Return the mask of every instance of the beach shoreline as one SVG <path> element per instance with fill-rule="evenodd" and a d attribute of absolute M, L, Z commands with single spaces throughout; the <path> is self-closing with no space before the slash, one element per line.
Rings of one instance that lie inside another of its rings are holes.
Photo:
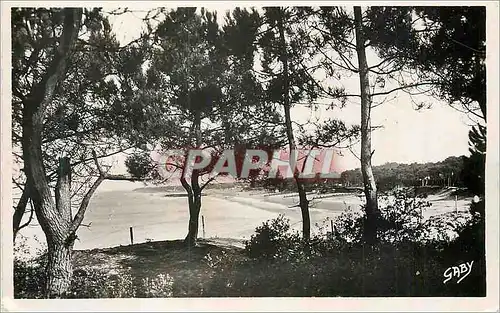
<path fill-rule="evenodd" d="M 113 184 L 114 190 L 109 185 L 94 194 L 83 222 L 77 233 L 78 239 L 75 243 L 75 250 L 84 250 L 117 246 L 130 244 L 130 226 L 134 234 L 134 243 L 152 241 L 182 239 L 186 235 L 189 216 L 186 196 L 167 185 L 168 192 L 164 186 L 145 187 L 143 183 L 128 183 L 124 184 Z M 205 230 L 200 220 L 199 236 L 207 238 L 232 238 L 240 240 L 248 240 L 258 226 L 267 220 L 283 215 L 289 220 L 292 229 L 300 231 L 302 219 L 297 197 L 292 193 L 272 193 L 260 190 L 244 191 L 237 187 L 228 189 L 207 189 L 204 193 L 200 215 L 204 220 Z M 326 219 L 333 219 L 347 209 L 360 210 L 364 200 L 361 194 L 330 193 L 332 194 L 310 194 L 308 198 L 312 199 L 310 211 L 312 232 L 316 231 L 316 224 L 321 225 Z M 431 196 L 432 207 L 424 213 L 425 218 L 455 210 L 454 201 Z M 40 247 L 40 243 L 45 241 L 44 235 L 35 219 L 30 226 L 21 230 L 20 234 L 28 239 L 28 246 Z M 470 202 L 468 198 L 457 201 L 457 208 L 463 210 Z M 32 239 L 34 234 L 38 237 L 38 243 Z M 178 195 L 168 196 L 174 192 Z"/>

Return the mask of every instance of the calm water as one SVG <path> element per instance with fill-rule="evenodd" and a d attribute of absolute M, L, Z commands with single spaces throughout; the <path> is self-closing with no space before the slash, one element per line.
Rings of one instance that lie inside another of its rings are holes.
<path fill-rule="evenodd" d="M 75 249 L 88 249 L 130 244 L 129 228 L 133 227 L 134 243 L 143 242 L 149 240 L 183 239 L 187 232 L 188 210 L 186 197 L 166 197 L 167 193 L 159 188 L 145 188 L 141 183 L 119 182 L 109 182 L 101 187 L 91 200 L 83 223 L 89 227 L 81 226 L 77 234 L 79 238 L 75 243 Z M 248 239 L 257 227 L 265 221 L 276 217 L 281 214 L 290 219 L 290 224 L 298 231 L 301 227 L 301 218 L 300 209 L 296 206 L 298 201 L 297 197 L 278 194 L 273 196 L 230 190 L 207 191 L 203 198 L 201 214 L 205 223 L 205 237 L 214 237 Z M 334 218 L 349 206 L 355 209 L 359 207 L 363 200 L 353 195 L 313 200 L 310 212 L 312 231 L 317 230 L 315 223 L 321 224 L 327 218 Z M 433 207 L 426 215 L 434 214 L 454 210 L 454 201 L 435 201 Z M 36 221 L 33 226 L 23 230 L 21 234 L 30 237 L 30 244 L 36 245 L 31 238 L 35 234 L 43 243 L 44 237 Z M 204 236 L 201 220 L 199 236 Z M 468 202 L 462 201 L 458 207 L 464 207 Z M 314 198 L 314 194 L 308 198 Z"/>

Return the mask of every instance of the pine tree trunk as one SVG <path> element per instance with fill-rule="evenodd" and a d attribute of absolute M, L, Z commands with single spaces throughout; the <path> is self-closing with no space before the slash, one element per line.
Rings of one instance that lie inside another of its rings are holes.
<path fill-rule="evenodd" d="M 310 224 L 309 205 L 309 201 L 307 198 L 307 196 L 304 188 L 302 182 L 301 183 L 297 177 L 296 180 L 299 196 L 299 205 L 301 209 L 302 221 L 302 228 L 303 238 L 306 242 L 310 240 Z"/>
<path fill-rule="evenodd" d="M 188 226 L 188 233 L 184 241 L 185 244 L 190 247 L 196 245 L 198 235 L 199 221 L 199 215 L 201 208 L 201 188 L 199 184 L 199 177 L 200 173 L 199 170 L 193 170 L 191 177 L 191 185 L 188 184 L 185 178 L 181 178 L 181 183 L 188 194 L 189 215 L 190 214 Z M 202 143 L 201 124 L 201 112 L 195 109 L 194 114 L 193 127 L 195 143 L 196 148 L 200 148 Z"/>
<path fill-rule="evenodd" d="M 51 298 L 56 298 L 63 297 L 68 290 L 70 285 L 72 273 L 72 252 L 74 241 L 76 237 L 71 231 L 72 220 L 71 203 L 71 167 L 69 158 L 65 157 L 59 159 L 58 176 L 55 192 L 56 205 L 55 209 L 58 213 L 57 218 L 52 221 L 52 226 L 50 230 L 46 235 L 48 248 L 48 254 L 46 292 L 46 297 Z"/>
<path fill-rule="evenodd" d="M 189 201 L 189 212 L 190 214 L 188 228 L 188 233 L 184 241 L 187 246 L 196 246 L 196 241 L 198 237 L 199 223 L 199 217 L 201 206 L 201 195 L 193 195 Z"/>
<path fill-rule="evenodd" d="M 372 244 L 376 242 L 377 224 L 378 215 L 379 215 L 377 196 L 377 189 L 375 180 L 372 169 L 371 160 L 372 156 L 371 139 L 371 98 L 369 82 L 369 72 L 366 58 L 365 45 L 366 39 L 363 33 L 363 29 L 361 8 L 357 6 L 354 9 L 357 57 L 358 56 L 359 73 L 361 96 L 361 169 L 363 178 L 364 190 L 366 201 L 366 218 L 364 226 L 364 239 L 366 243 Z"/>
<path fill-rule="evenodd" d="M 72 220 L 70 197 L 71 170 L 69 158 L 61 158 L 58 170 L 58 180 L 56 188 L 56 201 L 54 201 L 50 187 L 48 183 L 44 163 L 44 155 L 42 149 L 42 137 L 44 129 L 44 121 L 48 107 L 53 100 L 57 85 L 64 79 L 69 56 L 76 42 L 80 28 L 83 11 L 83 8 L 64 8 L 64 24 L 59 44 L 52 60 L 40 80 L 32 89 L 23 103 L 22 144 L 24 163 L 27 179 L 30 183 L 30 194 L 38 221 L 47 239 L 49 261 L 46 269 L 47 281 L 45 295 L 52 297 L 62 297 L 70 284 L 71 274 L 71 256 L 76 228 Z"/>
<path fill-rule="evenodd" d="M 285 122 L 287 137 L 289 143 L 290 155 L 290 164 L 296 165 L 292 160 L 292 153 L 297 149 L 294 137 L 290 111 L 289 86 L 288 71 L 288 61 L 287 48 L 284 31 L 283 18 L 283 11 L 281 18 L 278 24 L 279 31 L 282 48 L 281 61 L 283 65 L 283 104 L 285 116 Z M 304 241 L 309 241 L 310 237 L 310 224 L 309 203 L 302 181 L 298 178 L 299 174 L 294 167 L 293 172 L 299 195 L 299 205 L 301 210 L 303 231 L 302 232 Z"/>
<path fill-rule="evenodd" d="M 46 290 L 45 298 L 59 298 L 64 297 L 69 290 L 73 271 L 72 262 L 72 255 L 73 243 L 60 243 L 50 242 L 48 245 L 48 256 Z"/>

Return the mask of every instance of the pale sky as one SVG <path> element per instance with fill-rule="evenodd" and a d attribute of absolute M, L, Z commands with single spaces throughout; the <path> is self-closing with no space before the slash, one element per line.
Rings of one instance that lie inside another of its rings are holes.
<path fill-rule="evenodd" d="M 403 92 L 398 92 L 393 99 L 377 107 L 372 110 L 372 125 L 383 125 L 383 128 L 375 130 L 372 134 L 372 147 L 375 151 L 372 161 L 373 165 L 379 165 L 388 162 L 409 163 L 438 162 L 450 156 L 468 155 L 468 132 L 472 123 L 466 115 L 452 108 L 443 102 L 430 97 L 423 97 L 419 99 L 433 104 L 431 108 L 418 111 L 414 109 L 408 95 Z M 322 119 L 330 117 L 339 118 L 351 124 L 360 124 L 360 106 L 353 97 L 344 108 L 325 111 L 324 106 L 317 112 L 312 112 L 306 108 L 297 106 L 292 109 L 292 119 L 302 123 L 310 117 Z M 148 10 L 144 7 L 141 13 L 134 8 L 134 12 L 111 18 L 113 29 L 121 43 L 124 44 L 138 37 L 141 30 L 141 18 Z M 359 160 L 350 152 L 346 149 L 340 161 L 342 169 L 350 169 L 359 167 Z M 359 93 L 359 82 L 357 74 L 341 80 L 348 93 Z M 122 163 L 123 157 L 117 157 L 114 170 L 121 172 L 126 169 Z M 377 59 L 373 53 L 368 53 L 368 64 L 377 64 Z M 225 12 L 220 10 L 217 15 L 221 24 L 226 13 Z M 359 145 L 353 149 L 359 152 Z M 354 60 L 354 65 L 358 61 Z"/>

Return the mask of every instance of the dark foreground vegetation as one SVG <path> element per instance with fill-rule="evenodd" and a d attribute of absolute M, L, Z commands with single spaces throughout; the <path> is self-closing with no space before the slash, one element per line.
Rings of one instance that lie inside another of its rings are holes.
<path fill-rule="evenodd" d="M 362 225 L 364 217 L 362 212 L 346 211 L 334 221 L 334 233 L 323 231 L 329 223 L 317 226 L 318 232 L 306 245 L 299 234 L 291 230 L 288 221 L 281 216 L 262 224 L 245 244 L 245 248 L 238 247 L 229 240 L 218 239 L 202 240 L 194 247 L 186 247 L 182 240 L 145 243 L 97 250 L 75 251 L 73 257 L 74 271 L 68 298 L 159 297 L 221 297 L 324 296 L 332 297 L 371 296 L 485 296 L 484 201 L 471 204 L 469 217 L 465 223 L 455 223 L 464 216 L 457 213 L 446 214 L 423 222 L 419 220 L 419 212 L 429 205 L 423 198 L 409 197 L 407 192 L 396 192 L 393 198 L 382 209 L 383 213 L 379 223 L 380 242 L 371 248 L 362 244 Z M 42 253 L 36 259 L 27 261 L 15 258 L 15 298 L 42 298 L 45 275 L 46 254 Z M 474 261 L 470 274 L 458 284 L 456 276 L 444 284 L 443 274 L 447 268 Z M 457 236 L 448 236 L 449 230 Z M 431 228 L 438 232 L 432 236 Z"/>

